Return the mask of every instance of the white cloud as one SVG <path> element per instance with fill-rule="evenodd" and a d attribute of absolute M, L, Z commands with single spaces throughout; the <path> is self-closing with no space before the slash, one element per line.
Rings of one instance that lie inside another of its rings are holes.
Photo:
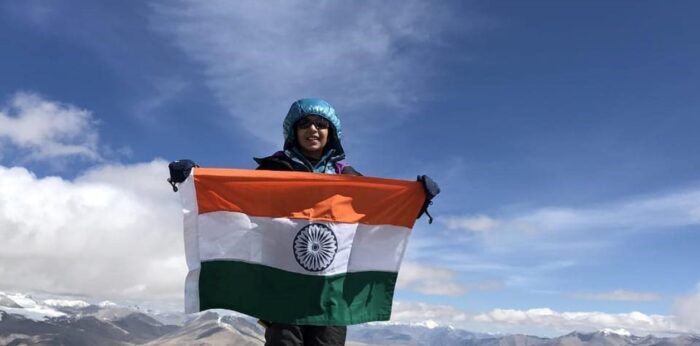
<path fill-rule="evenodd" d="M 560 312 L 547 308 L 540 308 L 524 310 L 510 309 L 495 309 L 485 313 L 473 314 L 452 306 L 427 304 L 426 303 L 398 301 L 394 303 L 391 322 L 402 323 L 424 323 L 428 321 L 433 321 L 443 326 L 452 326 L 469 330 L 491 332 L 498 330 L 507 333 L 530 333 L 536 335 L 560 335 L 574 330 L 583 331 L 622 330 L 628 331 L 636 335 L 685 333 L 691 331 L 699 331 L 697 326 L 693 329 L 680 325 L 674 316 L 664 315 L 650 315 L 639 312 L 619 313 L 587 312 Z"/>
<path fill-rule="evenodd" d="M 151 162 L 125 166 L 107 165 L 98 166 L 72 181 L 54 177 L 38 178 L 25 168 L 18 167 L 8 168 L 0 166 L 0 267 L 1 287 L 17 290 L 41 290 L 51 292 L 69 292 L 101 297 L 165 299 L 181 299 L 183 281 L 186 274 L 182 236 L 181 207 L 178 198 L 164 181 L 168 174 L 166 161 L 155 160 Z"/>
<path fill-rule="evenodd" d="M 445 326 L 449 325 L 456 326 L 462 324 L 472 318 L 469 314 L 451 306 L 429 304 L 417 302 L 409 302 L 395 301 L 392 308 L 391 322 L 400 323 L 424 323 L 428 321 L 432 321 Z"/>
<path fill-rule="evenodd" d="M 5 142 L 28 152 L 27 160 L 42 160 L 60 157 L 80 157 L 91 160 L 100 160 L 97 150 L 98 136 L 96 129 L 96 122 L 89 111 L 74 106 L 45 99 L 38 95 L 30 93 L 17 93 L 10 99 L 9 103 L 0 110 L 0 143 Z"/>
<path fill-rule="evenodd" d="M 700 224 L 700 218 L 698 212 L 700 208 L 700 189 L 690 189 L 685 191 L 652 196 L 644 196 L 588 208 L 548 207 L 500 219 L 493 218 L 485 215 L 457 217 L 450 218 L 447 222 L 451 229 L 475 230 L 475 228 L 504 230 L 511 229 L 517 229 L 524 232 L 559 232 L 575 230 L 650 228 L 682 226 Z"/>
<path fill-rule="evenodd" d="M 498 221 L 488 216 L 484 215 L 477 215 L 475 216 L 447 217 L 441 221 L 451 230 L 460 229 L 475 232 L 484 232 L 492 230 L 498 225 Z"/>
<path fill-rule="evenodd" d="M 502 288 L 502 283 L 495 281 L 487 281 L 472 283 L 463 283 L 458 281 L 458 276 L 456 272 L 448 269 L 435 266 L 421 264 L 410 261 L 404 261 L 399 272 L 397 283 L 397 288 L 416 292 L 429 295 L 437 295 L 458 296 L 473 290 L 490 290 Z"/>
<path fill-rule="evenodd" d="M 678 318 L 678 323 L 689 329 L 696 331 L 700 331 L 700 314 L 698 313 L 700 310 L 700 283 L 695 293 L 678 299 L 674 303 L 673 311 Z"/>
<path fill-rule="evenodd" d="M 569 331 L 573 330 L 590 331 L 609 329 L 624 329 L 638 335 L 643 335 L 655 333 L 677 333 L 688 332 L 676 324 L 674 317 L 661 315 L 649 315 L 637 312 L 613 314 L 600 312 L 558 312 L 548 308 L 539 308 L 526 310 L 502 309 L 497 309 L 473 317 L 473 322 L 500 325 L 514 325 L 536 327 L 546 327 L 561 331 Z"/>
<path fill-rule="evenodd" d="M 195 1 L 161 2 L 153 6 L 152 24 L 155 29 L 170 38 L 194 60 L 203 66 L 208 85 L 222 103 L 247 131 L 271 143 L 279 143 L 280 132 L 269 129 L 280 129 L 280 122 L 293 100 L 302 97 L 324 97 L 335 105 L 341 115 L 360 109 L 353 117 L 367 117 L 366 109 L 371 105 L 403 110 L 423 93 L 427 93 L 426 77 L 430 69 L 428 55 L 448 26 L 467 27 L 471 20 L 470 15 L 462 13 L 459 21 L 449 19 L 449 11 L 446 7 L 423 1 L 412 0 L 399 2 L 273 1 Z"/>
<path fill-rule="evenodd" d="M 456 281 L 456 273 L 447 269 L 406 261 L 402 264 L 397 281 L 397 288 L 409 290 L 430 295 L 446 295 L 455 296 L 464 294 L 468 289 L 464 286 Z"/>
<path fill-rule="evenodd" d="M 160 108 L 177 98 L 188 87 L 188 83 L 180 77 L 174 76 L 173 77 L 163 78 L 155 78 L 150 81 L 154 87 L 154 95 L 149 98 L 136 103 L 133 110 L 134 116 L 153 125 L 156 124 L 157 117 Z"/>
<path fill-rule="evenodd" d="M 546 208 L 529 215 L 524 215 L 513 220 L 516 223 L 522 225 L 526 228 L 544 231 L 557 231 L 603 229 L 644 229 L 665 227 L 686 226 L 700 223 L 694 214 L 696 209 L 700 206 L 700 190 L 695 189 L 655 196 L 645 196 L 597 207 L 581 209 L 567 208 Z"/>
<path fill-rule="evenodd" d="M 609 292 L 587 293 L 582 293 L 576 294 L 577 297 L 590 300 L 624 301 L 652 301 L 657 300 L 661 297 L 659 294 L 651 292 L 637 292 L 622 290 L 617 290 Z"/>
<path fill-rule="evenodd" d="M 497 252 L 532 251 L 565 253 L 571 255 L 577 250 L 586 250 L 608 246 L 615 235 L 623 235 L 627 232 L 664 229 L 694 225 L 700 225 L 700 219 L 697 212 L 700 207 L 700 189 L 692 188 L 686 190 L 650 196 L 639 196 L 619 201 L 588 207 L 577 208 L 565 207 L 547 207 L 500 217 L 482 215 L 476 216 L 455 216 L 446 220 L 447 228 L 454 230 L 479 231 L 485 249 Z"/>

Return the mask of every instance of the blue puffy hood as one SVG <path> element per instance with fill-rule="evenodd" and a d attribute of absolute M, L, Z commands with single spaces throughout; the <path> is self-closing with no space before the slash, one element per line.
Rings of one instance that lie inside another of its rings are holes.
<path fill-rule="evenodd" d="M 340 120 L 336 114 L 335 110 L 329 103 L 324 100 L 315 98 L 306 98 L 295 101 L 291 106 L 283 122 L 283 132 L 285 140 L 284 149 L 287 150 L 295 147 L 296 142 L 294 126 L 298 120 L 306 116 L 313 115 L 319 116 L 324 118 L 330 122 L 333 128 L 329 133 L 330 137 L 326 149 L 327 152 L 334 148 L 333 157 L 344 156 L 344 151 L 341 144 L 342 132 L 342 128 Z"/>

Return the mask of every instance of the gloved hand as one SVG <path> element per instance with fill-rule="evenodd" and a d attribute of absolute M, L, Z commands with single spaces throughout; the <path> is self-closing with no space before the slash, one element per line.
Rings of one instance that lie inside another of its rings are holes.
<path fill-rule="evenodd" d="M 417 177 L 417 181 L 421 182 L 423 186 L 425 192 L 426 198 L 423 206 L 417 218 L 419 218 L 425 213 L 429 218 L 429 224 L 432 224 L 433 218 L 428 211 L 428 207 L 432 204 L 432 199 L 440 193 L 440 189 L 437 183 L 428 176 L 426 175 L 420 175 Z"/>
<path fill-rule="evenodd" d="M 167 180 L 172 187 L 174 192 L 178 191 L 176 184 L 184 182 L 191 172 L 192 168 L 199 167 L 194 161 L 187 159 L 180 160 L 174 161 L 169 164 L 169 168 L 170 176 Z"/>

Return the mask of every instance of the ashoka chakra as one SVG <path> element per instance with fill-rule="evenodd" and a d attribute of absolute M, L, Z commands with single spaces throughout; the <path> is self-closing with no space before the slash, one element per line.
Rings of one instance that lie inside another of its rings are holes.
<path fill-rule="evenodd" d="M 323 224 L 315 223 L 306 226 L 299 231 L 295 237 L 293 244 L 293 249 L 296 261 L 304 268 L 309 271 L 316 272 L 326 269 L 332 262 L 338 249 L 338 244 L 336 236 L 330 228 Z"/>

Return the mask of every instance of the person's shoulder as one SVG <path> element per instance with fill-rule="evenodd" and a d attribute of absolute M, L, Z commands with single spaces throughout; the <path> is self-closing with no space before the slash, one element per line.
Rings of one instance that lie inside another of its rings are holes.
<path fill-rule="evenodd" d="M 276 160 L 283 159 L 287 157 L 284 151 L 278 151 L 268 156 L 260 157 L 254 157 L 253 159 L 258 163 L 268 160 Z"/>
<path fill-rule="evenodd" d="M 286 154 L 282 151 L 278 151 L 271 155 L 265 157 L 257 158 L 253 158 L 258 165 L 257 170 L 293 170 L 292 164 Z"/>

